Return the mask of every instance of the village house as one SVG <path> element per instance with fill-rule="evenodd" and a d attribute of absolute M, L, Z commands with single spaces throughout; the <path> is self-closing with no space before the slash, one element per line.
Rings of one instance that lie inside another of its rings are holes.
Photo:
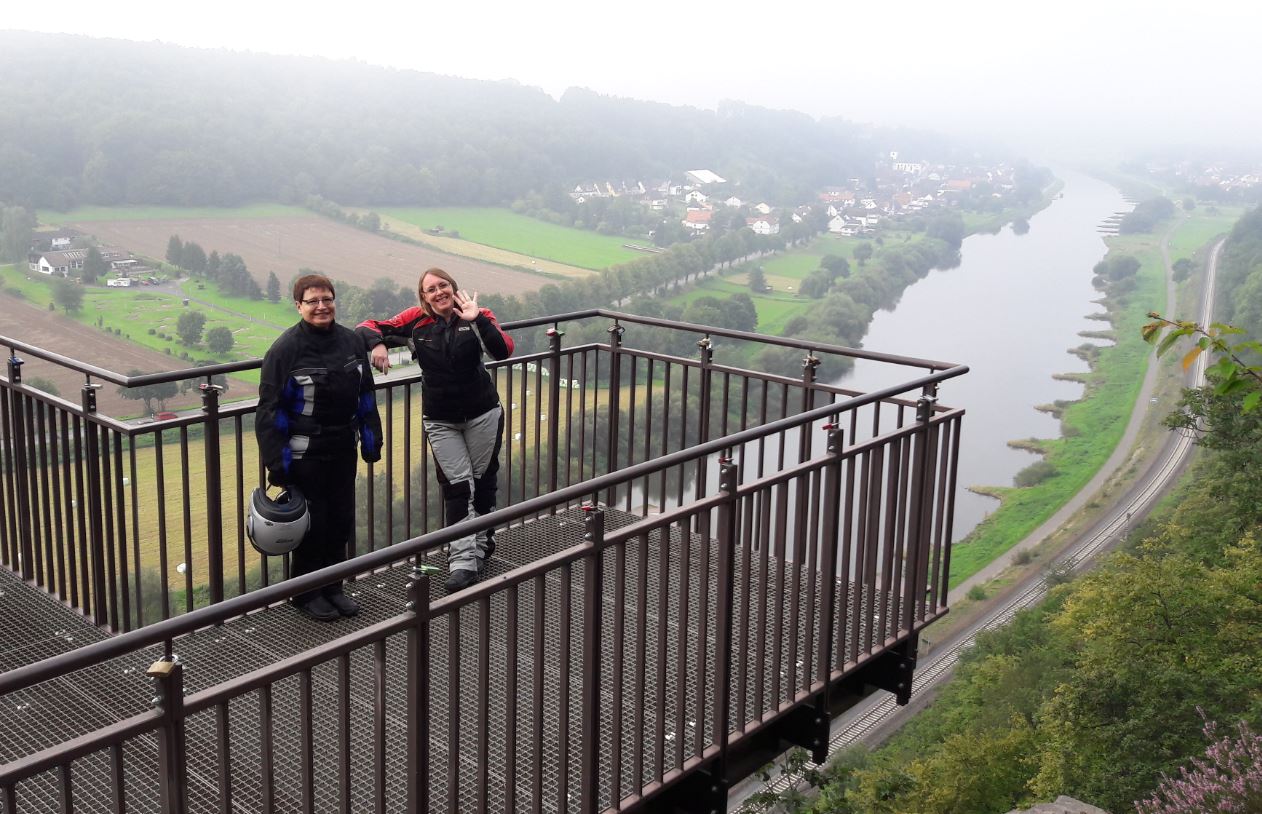
<path fill-rule="evenodd" d="M 752 230 L 755 234 L 764 235 L 774 235 L 779 234 L 780 228 L 778 218 L 765 215 L 764 216 L 750 217 L 746 219 L 746 226 Z"/>
<path fill-rule="evenodd" d="M 705 203 L 708 201 L 708 197 L 698 190 L 692 190 L 684 196 L 685 201 L 692 203 Z"/>
<path fill-rule="evenodd" d="M 731 196 L 723 202 L 725 206 L 732 208 L 740 208 L 743 204 L 740 198 L 735 196 Z"/>
<path fill-rule="evenodd" d="M 711 210 L 695 209 L 691 209 L 687 211 L 686 216 L 682 221 L 684 227 L 696 233 L 706 232 L 709 228 L 711 219 L 713 214 Z"/>
<path fill-rule="evenodd" d="M 82 270 L 88 251 L 84 249 L 67 249 L 69 250 L 40 252 L 28 254 L 28 266 L 29 270 L 45 274 L 66 277 L 73 271 Z"/>
<path fill-rule="evenodd" d="M 703 186 L 726 183 L 726 179 L 721 177 L 709 170 L 700 169 L 685 172 L 686 183 L 698 186 Z"/>
<path fill-rule="evenodd" d="M 753 210 L 763 215 L 769 215 L 772 211 L 772 207 L 764 202 L 761 202 L 752 206 Z"/>

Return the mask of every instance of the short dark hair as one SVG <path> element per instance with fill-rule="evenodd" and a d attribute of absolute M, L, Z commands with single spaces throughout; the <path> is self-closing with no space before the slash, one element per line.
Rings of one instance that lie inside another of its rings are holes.
<path fill-rule="evenodd" d="M 293 288 L 293 300 L 297 302 L 301 301 L 306 290 L 312 288 L 325 288 L 336 298 L 335 288 L 331 280 L 325 276 L 320 274 L 308 274 L 300 277 L 295 281 Z"/>

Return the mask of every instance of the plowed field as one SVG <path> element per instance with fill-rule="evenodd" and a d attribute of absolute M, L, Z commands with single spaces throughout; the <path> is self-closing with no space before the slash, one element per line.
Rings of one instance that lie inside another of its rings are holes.
<path fill-rule="evenodd" d="M 148 349 L 8 295 L 0 295 L 0 334 L 123 375 L 135 370 L 151 373 L 177 369 L 187 365 L 180 360 Z M 53 382 L 61 398 L 78 403 L 85 378 L 84 374 L 19 353 L 18 357 L 23 358 L 22 375 L 26 383 L 37 377 Z M 143 412 L 143 401 L 123 399 L 118 393 L 118 385 L 106 384 L 97 391 L 99 412 L 115 417 L 137 416 Z M 200 398 L 197 392 L 175 396 L 164 404 L 167 410 L 177 411 L 200 406 Z M 228 388 L 238 396 L 253 389 L 251 384 L 231 381 Z"/>
<path fill-rule="evenodd" d="M 193 219 L 96 221 L 68 224 L 108 244 L 155 259 L 164 259 L 170 236 L 176 233 L 182 240 L 197 242 L 208 254 L 213 250 L 241 255 L 252 275 L 263 285 L 272 270 L 284 285 L 301 269 L 310 269 L 366 289 L 382 276 L 413 290 L 421 271 L 436 266 L 446 269 L 459 281 L 461 287 L 482 293 L 518 294 L 539 289 L 548 278 L 398 242 L 316 216 L 306 217 L 254 219 Z"/>

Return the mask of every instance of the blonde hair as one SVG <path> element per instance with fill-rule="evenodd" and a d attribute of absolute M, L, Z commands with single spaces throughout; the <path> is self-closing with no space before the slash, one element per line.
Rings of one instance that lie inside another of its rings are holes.
<path fill-rule="evenodd" d="M 426 270 L 419 276 L 417 289 L 418 299 L 421 309 L 430 316 L 434 316 L 428 304 L 425 300 L 423 293 L 423 281 L 426 276 L 432 275 L 448 282 L 452 288 L 453 296 L 459 290 L 458 285 L 454 278 L 445 270 L 437 267 L 434 267 Z"/>

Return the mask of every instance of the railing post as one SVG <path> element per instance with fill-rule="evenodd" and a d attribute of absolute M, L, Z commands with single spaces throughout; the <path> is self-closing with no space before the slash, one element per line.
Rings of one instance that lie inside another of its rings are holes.
<path fill-rule="evenodd" d="M 698 443 L 704 443 L 709 440 L 711 399 L 713 344 L 708 334 L 696 343 L 700 353 L 700 410 L 698 430 L 699 434 Z M 698 499 L 702 498 L 706 495 L 708 460 L 698 459 L 695 479 L 696 485 L 695 493 Z M 698 527 L 699 532 L 704 531 Z"/>
<path fill-rule="evenodd" d="M 433 567 L 414 564 L 411 573 L 412 581 L 407 585 L 408 597 L 406 608 L 414 614 L 414 622 L 407 634 L 407 782 L 407 811 L 420 813 L 430 811 L 428 775 L 429 771 L 430 653 L 431 648 L 429 598 L 430 592 L 430 573 Z"/>
<path fill-rule="evenodd" d="M 807 483 L 799 479 L 794 486 L 795 497 L 794 502 L 793 561 L 795 565 L 802 565 L 805 559 L 805 550 L 806 530 L 809 497 Z M 809 351 L 802 361 L 802 387 L 801 412 L 806 412 L 814 408 L 815 386 L 820 359 Z M 804 463 L 810 458 L 812 443 L 810 424 L 798 427 L 798 463 Z"/>
<path fill-rule="evenodd" d="M 165 814 L 187 814 L 186 749 L 182 666 L 174 656 L 171 660 L 160 660 L 153 663 L 146 673 L 154 679 L 156 694 L 152 702 L 162 712 L 162 723 L 158 730 L 158 760 L 160 797 Z"/>
<path fill-rule="evenodd" d="M 607 329 L 609 334 L 610 366 L 610 379 L 608 397 L 608 420 L 607 463 L 604 473 L 611 473 L 618 469 L 618 449 L 621 372 L 621 357 L 622 337 L 626 329 L 616 321 Z M 616 502 L 616 487 L 610 486 L 606 492 L 605 503 L 611 505 Z"/>
<path fill-rule="evenodd" d="M 826 451 L 828 458 L 824 471 L 821 542 L 821 569 L 820 627 L 817 638 L 816 681 L 823 686 L 816 707 L 826 720 L 831 707 L 830 683 L 836 631 L 835 604 L 838 557 L 838 547 L 841 543 L 842 479 L 842 452 L 844 444 L 844 431 L 833 423 L 826 427 L 828 432 Z M 821 765 L 827 755 L 827 743 L 814 748 L 813 760 Z M 844 597 L 846 586 L 841 586 Z"/>
<path fill-rule="evenodd" d="M 209 383 L 201 383 L 204 436 L 205 478 L 207 509 L 207 537 L 210 601 L 213 605 L 224 599 L 222 490 L 220 460 L 219 397 L 222 387 Z"/>
<path fill-rule="evenodd" d="M 15 482 L 17 504 L 15 508 L 18 536 L 17 546 L 20 553 L 20 572 L 23 579 L 29 581 L 34 580 L 34 554 L 31 524 L 29 470 L 27 456 L 25 426 L 25 413 L 23 399 L 15 389 L 12 394 L 11 426 L 5 434 L 5 442 L 11 445 L 13 460 L 12 476 Z M 24 362 L 13 353 L 8 360 L 7 372 L 10 383 L 21 384 L 21 367 Z"/>
<path fill-rule="evenodd" d="M 97 411 L 96 390 L 102 386 L 88 381 L 82 386 L 81 401 L 85 417 L 84 426 L 87 470 L 85 483 L 88 508 L 88 539 L 92 557 L 91 614 L 96 626 L 103 626 L 107 623 L 106 604 L 107 587 L 105 573 L 105 557 L 102 482 L 98 428 L 95 422 L 87 419 Z"/>
<path fill-rule="evenodd" d="M 716 537 L 718 547 L 716 609 L 715 652 L 716 673 L 714 688 L 714 717 L 712 738 L 719 751 L 709 789 L 715 800 L 722 800 L 724 808 L 728 789 L 727 770 L 727 755 L 731 721 L 732 667 L 733 657 L 735 560 L 739 533 L 738 524 L 739 502 L 737 492 L 739 481 L 739 467 L 729 458 L 721 459 L 719 470 L 719 489 L 725 501 L 718 509 Z"/>
<path fill-rule="evenodd" d="M 548 486 L 549 494 L 558 490 L 561 462 L 559 445 L 560 411 L 560 392 L 562 339 L 565 334 L 554 324 L 546 333 L 549 343 L 549 366 L 550 374 L 548 415 L 550 419 L 547 430 L 549 467 Z M 556 514 L 557 508 L 554 504 L 549 510 L 549 514 Z"/>
<path fill-rule="evenodd" d="M 596 506 L 586 504 L 583 508 L 585 521 L 584 546 L 588 552 L 584 559 L 582 714 L 580 728 L 582 761 L 580 811 L 584 814 L 595 814 L 599 809 L 599 795 L 601 774 L 600 751 L 601 671 L 603 584 L 602 553 L 604 548 L 604 511 Z"/>

